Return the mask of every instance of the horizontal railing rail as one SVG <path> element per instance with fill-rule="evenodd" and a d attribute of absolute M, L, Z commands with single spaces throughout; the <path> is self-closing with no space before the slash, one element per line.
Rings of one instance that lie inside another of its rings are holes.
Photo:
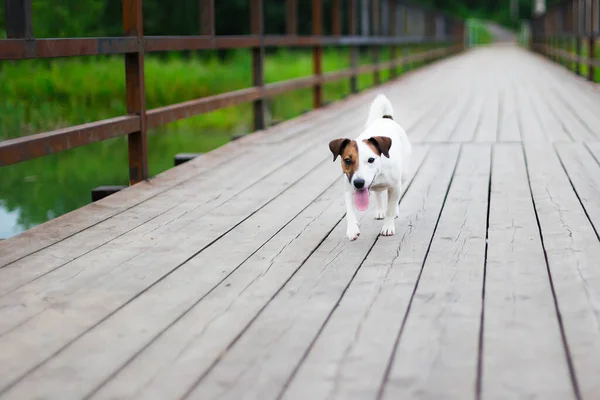
<path fill-rule="evenodd" d="M 323 86 L 327 83 L 349 78 L 351 92 L 358 92 L 357 76 L 372 72 L 375 84 L 380 83 L 380 71 L 389 70 L 392 77 L 397 76 L 397 67 L 416 62 L 428 62 L 461 51 L 464 47 L 464 21 L 435 10 L 398 0 L 364 0 L 362 10 L 367 12 L 367 32 L 358 33 L 359 0 L 347 0 L 347 32 L 343 34 L 341 27 L 342 0 L 331 0 L 331 34 L 323 35 L 323 0 L 312 0 L 312 35 L 297 35 L 298 0 L 286 0 L 286 35 L 264 35 L 263 0 L 250 0 L 250 34 L 241 36 L 215 36 L 215 0 L 201 0 L 200 36 L 143 36 L 142 0 L 123 0 L 123 16 L 124 36 L 116 37 L 37 39 L 33 37 L 31 0 L 5 0 L 8 39 L 0 40 L 0 60 L 18 60 L 103 55 L 124 55 L 126 75 L 127 115 L 37 134 L 0 141 L 0 167 L 36 158 L 119 136 L 128 136 L 130 185 L 148 179 L 147 131 L 152 128 L 197 115 L 244 103 L 253 103 L 254 130 L 265 129 L 265 99 L 295 90 L 313 88 L 313 108 L 323 106 Z M 146 109 L 144 59 L 146 53 L 176 51 L 209 50 L 214 49 L 252 49 L 252 86 L 247 88 L 148 110 Z M 264 83 L 264 67 L 265 49 L 274 47 L 312 48 L 313 75 L 268 84 Z M 324 73 L 322 67 L 322 54 L 324 47 L 350 47 L 351 68 Z M 358 47 L 370 47 L 373 52 L 373 65 L 358 65 Z M 398 46 L 425 45 L 433 48 L 414 54 L 398 56 Z M 385 46 L 390 46 L 390 60 L 382 62 L 379 58 L 379 50 Z M 382 17 L 388 19 L 386 24 L 381 23 Z M 385 1 L 386 11 L 382 12 Z"/>
<path fill-rule="evenodd" d="M 553 5 L 544 13 L 532 19 L 531 24 L 531 45 L 533 50 L 565 66 L 569 66 L 579 75 L 584 75 L 583 66 L 587 67 L 587 79 L 594 82 L 596 68 L 600 66 L 599 62 L 595 58 L 596 48 L 596 40 L 600 35 L 600 0 L 567 0 Z"/>

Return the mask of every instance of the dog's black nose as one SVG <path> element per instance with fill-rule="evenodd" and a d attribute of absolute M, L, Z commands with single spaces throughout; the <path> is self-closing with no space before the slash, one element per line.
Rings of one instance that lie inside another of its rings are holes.
<path fill-rule="evenodd" d="M 353 181 L 354 186 L 358 189 L 362 189 L 363 188 L 365 184 L 365 180 L 360 178 L 358 178 Z"/>

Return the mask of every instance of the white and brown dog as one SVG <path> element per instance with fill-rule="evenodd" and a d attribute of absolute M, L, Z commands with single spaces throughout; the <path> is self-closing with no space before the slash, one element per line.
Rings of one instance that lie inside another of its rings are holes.
<path fill-rule="evenodd" d="M 390 236 L 395 234 L 395 220 L 398 215 L 398 208 L 403 182 L 410 160 L 412 149 L 406 133 L 395 120 L 392 105 L 384 95 L 380 94 L 375 99 L 371 105 L 368 116 L 365 129 L 355 140 L 344 138 L 335 139 L 328 144 L 333 156 L 333 162 L 340 155 L 342 168 L 346 177 L 345 182 L 345 194 L 347 229 L 347 235 L 350 240 L 356 240 L 360 233 L 357 219 L 353 209 L 353 205 L 360 211 L 364 211 L 368 208 L 370 191 L 374 192 L 376 205 L 375 212 L 375 219 L 384 219 L 381 235 Z"/>

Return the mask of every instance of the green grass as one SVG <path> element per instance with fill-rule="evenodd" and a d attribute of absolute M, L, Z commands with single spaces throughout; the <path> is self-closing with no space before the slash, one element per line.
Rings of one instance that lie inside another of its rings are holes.
<path fill-rule="evenodd" d="M 491 44 L 493 40 L 493 38 L 491 34 L 485 25 L 480 20 L 476 19 L 470 19 L 467 21 L 467 25 L 466 29 L 470 36 L 470 42 L 472 46 Z"/>

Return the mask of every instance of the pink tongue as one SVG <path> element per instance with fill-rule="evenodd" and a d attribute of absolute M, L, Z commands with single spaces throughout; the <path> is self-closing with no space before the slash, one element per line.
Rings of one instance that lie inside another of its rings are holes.
<path fill-rule="evenodd" d="M 359 211 L 363 211 L 367 210 L 369 203 L 369 193 L 368 189 L 363 189 L 361 190 L 356 190 L 354 193 L 355 205 L 356 207 Z"/>

